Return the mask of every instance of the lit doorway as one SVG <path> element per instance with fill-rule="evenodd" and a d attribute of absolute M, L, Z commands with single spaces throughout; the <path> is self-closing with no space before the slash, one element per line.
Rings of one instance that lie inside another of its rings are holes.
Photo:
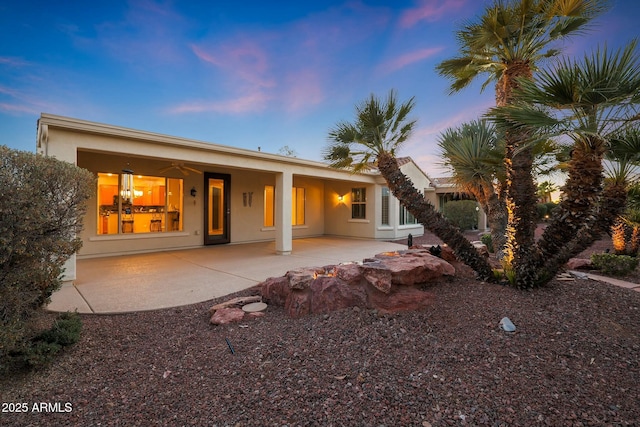
<path fill-rule="evenodd" d="M 226 174 L 205 173 L 205 225 L 205 245 L 228 243 L 230 242 L 230 235 L 229 231 L 230 227 L 230 175 Z"/>

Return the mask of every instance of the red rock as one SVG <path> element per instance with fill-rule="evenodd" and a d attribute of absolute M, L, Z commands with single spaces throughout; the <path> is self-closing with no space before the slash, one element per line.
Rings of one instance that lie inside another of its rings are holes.
<path fill-rule="evenodd" d="M 246 316 L 249 319 L 255 319 L 260 318 L 265 316 L 265 312 L 250 312 L 252 313 L 247 313 Z"/>
<path fill-rule="evenodd" d="M 335 277 L 323 277 L 316 280 L 311 286 L 311 313 L 316 314 L 326 313 L 350 307 L 367 307 L 367 296 L 363 287 L 358 285 L 349 285 L 339 278 Z"/>
<path fill-rule="evenodd" d="M 472 241 L 471 243 L 474 247 L 482 256 L 489 257 L 489 253 L 488 249 L 486 245 L 480 241 Z"/>
<path fill-rule="evenodd" d="M 284 307 L 289 316 L 296 318 L 301 317 L 307 315 L 311 313 L 311 292 L 308 288 L 307 290 L 292 290 L 287 297 Z"/>
<path fill-rule="evenodd" d="M 413 286 L 442 276 L 455 274 L 455 268 L 442 259 L 432 255 L 425 249 L 412 249 L 398 252 L 377 254 L 375 258 L 368 259 L 363 265 L 351 264 L 292 270 L 282 277 L 269 279 L 260 285 L 263 298 L 269 304 L 282 305 L 289 316 L 296 318 L 313 313 L 325 313 L 350 307 L 375 308 L 384 313 L 420 309 L 429 305 L 432 300 L 432 295 Z"/>
<path fill-rule="evenodd" d="M 309 268 L 305 268 L 303 269 L 293 270 L 286 273 L 286 276 L 288 280 L 290 289 L 298 290 L 302 290 L 306 289 L 310 286 L 313 281 L 318 270 L 324 271 L 323 269 Z"/>
<path fill-rule="evenodd" d="M 240 321 L 244 318 L 245 314 L 242 309 L 238 308 L 223 308 L 216 311 L 212 316 L 210 320 L 211 323 L 217 325 L 221 325 L 230 323 Z"/>
<path fill-rule="evenodd" d="M 392 272 L 385 268 L 379 263 L 371 264 L 364 264 L 362 268 L 362 274 L 365 280 L 369 283 L 374 287 L 384 293 L 389 293 L 391 288 Z"/>
<path fill-rule="evenodd" d="M 440 257 L 444 260 L 450 263 L 454 263 L 458 261 L 453 250 L 448 246 L 441 246 L 441 253 Z"/>
<path fill-rule="evenodd" d="M 566 263 L 566 267 L 571 270 L 573 270 L 591 266 L 591 259 L 572 258 Z"/>
<path fill-rule="evenodd" d="M 455 269 L 447 262 L 442 259 L 432 255 L 426 251 L 422 250 L 408 251 L 402 256 L 385 258 L 381 260 L 382 265 L 391 272 L 393 284 L 402 285 L 412 285 L 426 282 L 444 275 L 451 275 L 455 274 Z"/>
<path fill-rule="evenodd" d="M 403 311 L 419 310 L 427 307 L 433 302 L 434 298 L 432 294 L 413 287 L 404 286 L 394 288 L 391 293 L 385 294 L 375 289 L 371 289 L 369 293 L 369 305 L 376 309 L 382 313 L 393 313 Z"/>
<path fill-rule="evenodd" d="M 362 279 L 362 274 L 360 265 L 355 264 L 345 264 L 336 266 L 335 271 L 335 275 L 340 279 L 346 283 L 350 285 L 355 285 L 359 283 Z"/>
<path fill-rule="evenodd" d="M 263 282 L 260 286 L 263 299 L 268 303 L 276 305 L 283 306 L 290 292 L 288 279 L 285 275 L 281 277 L 270 278 Z"/>

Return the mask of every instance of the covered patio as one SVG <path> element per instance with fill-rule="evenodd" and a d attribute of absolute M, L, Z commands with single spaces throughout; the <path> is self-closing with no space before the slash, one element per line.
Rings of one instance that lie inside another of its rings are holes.
<path fill-rule="evenodd" d="M 283 275 L 289 270 L 301 267 L 320 266 L 349 262 L 357 262 L 381 252 L 403 249 L 403 245 L 382 241 L 322 236 L 322 237 L 294 239 L 292 254 L 284 256 L 275 254 L 275 242 L 266 242 L 208 246 L 192 249 L 176 250 L 121 256 L 81 259 L 77 260 L 77 278 L 74 283 L 67 283 L 53 295 L 48 309 L 54 311 L 77 311 L 81 313 L 119 313 L 159 309 L 187 305 L 216 298 L 249 288 L 269 278 Z"/>

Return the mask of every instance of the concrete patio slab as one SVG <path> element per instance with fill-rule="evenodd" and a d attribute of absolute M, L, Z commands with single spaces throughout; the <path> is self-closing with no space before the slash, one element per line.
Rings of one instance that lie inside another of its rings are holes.
<path fill-rule="evenodd" d="M 52 303 L 46 308 L 52 311 L 77 311 L 83 313 L 115 313 L 150 310 L 186 305 L 209 300 L 249 288 L 269 278 L 284 275 L 289 269 L 361 261 L 378 253 L 406 248 L 406 246 L 388 242 L 330 237 L 294 239 L 292 255 L 276 255 L 274 242 L 268 242 L 212 246 L 193 249 L 90 259 L 78 259 L 77 264 L 77 279 L 73 285 L 68 284 L 52 295 Z"/>

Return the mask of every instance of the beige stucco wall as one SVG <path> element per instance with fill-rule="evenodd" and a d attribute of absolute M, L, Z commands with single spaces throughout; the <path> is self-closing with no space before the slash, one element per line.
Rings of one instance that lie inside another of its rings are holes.
<path fill-rule="evenodd" d="M 327 181 L 325 184 L 325 216 L 327 220 L 325 224 L 325 234 L 361 238 L 370 238 L 375 237 L 375 216 L 374 209 L 375 197 L 374 184 L 359 184 L 337 181 Z M 352 188 L 362 187 L 366 188 L 366 219 L 351 219 L 351 194 Z M 337 196 L 342 196 L 343 200 L 339 201 Z"/>
<path fill-rule="evenodd" d="M 185 193 L 183 211 L 183 230 L 179 232 L 120 235 L 97 235 L 98 206 L 95 196 L 89 201 L 84 231 L 81 236 L 85 243 L 79 253 L 80 257 L 182 248 L 196 247 L 203 245 L 204 201 L 204 179 L 202 174 L 190 173 L 187 177 L 175 169 L 160 174 L 160 170 L 170 165 L 170 161 L 93 152 L 79 151 L 78 156 L 78 165 L 93 172 L 118 173 L 124 168 L 134 169 L 136 175 L 163 176 L 182 179 Z M 230 207 L 231 211 L 230 232 L 231 243 L 239 243 L 275 240 L 275 227 L 264 227 L 264 189 L 266 185 L 276 186 L 275 173 L 239 170 L 221 166 L 209 165 L 202 167 L 203 171 L 230 175 Z M 305 188 L 305 224 L 293 227 L 293 237 L 317 236 L 324 234 L 324 183 L 320 179 L 303 176 L 293 176 L 293 186 Z M 253 193 L 251 206 L 244 204 L 243 193 Z M 192 187 L 197 189 L 197 195 L 194 199 L 189 194 Z"/>
<path fill-rule="evenodd" d="M 134 169 L 136 175 L 161 176 L 184 179 L 183 230 L 178 232 L 146 233 L 122 235 L 97 235 L 98 206 L 95 198 L 89 201 L 84 230 L 81 235 L 84 245 L 79 253 L 80 257 L 100 256 L 196 247 L 204 244 L 204 178 L 202 174 L 190 173 L 187 177 L 177 170 L 159 172 L 174 162 L 182 162 L 203 171 L 230 175 L 231 243 L 259 241 L 282 241 L 286 247 L 286 239 L 324 235 L 334 235 L 359 238 L 392 239 L 404 237 L 409 233 L 416 235 L 422 234 L 422 225 L 397 226 L 398 202 L 394 197 L 390 198 L 390 226 L 381 226 L 381 189 L 385 184 L 382 178 L 373 174 L 356 175 L 332 169 L 316 162 L 223 146 L 63 117 L 43 114 L 40 120 L 37 149 L 39 153 L 75 163 L 94 172 L 119 173 L 126 168 Z M 277 182 L 305 188 L 305 224 L 288 229 L 263 226 L 264 185 L 277 186 Z M 351 188 L 365 187 L 367 192 L 367 219 L 351 219 Z M 427 197 L 435 203 L 438 199 L 430 189 L 428 179 L 412 161 L 401 167 L 420 191 L 427 189 Z M 244 206 L 243 193 L 253 193 L 252 206 Z M 193 198 L 189 194 L 191 187 L 196 189 L 197 197 Z M 344 197 L 343 202 L 338 202 L 338 194 Z M 283 175 L 293 179 L 282 180 Z"/>

